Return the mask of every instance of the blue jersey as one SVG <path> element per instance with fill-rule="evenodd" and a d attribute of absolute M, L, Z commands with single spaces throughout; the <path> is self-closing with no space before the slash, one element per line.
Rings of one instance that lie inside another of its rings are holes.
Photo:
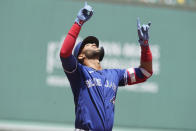
<path fill-rule="evenodd" d="M 63 67 L 71 86 L 72 91 L 74 96 L 75 108 L 75 113 L 76 117 L 75 122 L 75 127 L 79 129 L 87 130 L 100 131 L 111 131 L 113 126 L 114 118 L 115 101 L 118 88 L 120 86 L 126 85 L 128 82 L 133 84 L 137 82 L 137 79 L 143 80 L 145 77 L 141 70 L 135 69 L 112 69 L 96 70 L 92 68 L 86 66 L 79 63 L 73 55 L 69 56 L 71 57 L 65 58 L 61 58 L 62 63 Z"/>

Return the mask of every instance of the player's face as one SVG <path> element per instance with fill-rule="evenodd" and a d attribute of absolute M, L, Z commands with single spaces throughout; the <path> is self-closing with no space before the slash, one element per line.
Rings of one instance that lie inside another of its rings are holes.
<path fill-rule="evenodd" d="M 86 58 L 91 59 L 93 59 L 97 58 L 98 59 L 100 55 L 100 50 L 95 43 L 88 43 L 87 45 L 86 43 L 81 52 L 81 54 L 84 54 Z"/>
<path fill-rule="evenodd" d="M 86 43 L 83 49 L 84 50 L 96 50 L 94 51 L 98 50 L 99 50 L 99 49 L 95 43 L 88 43 L 87 45 Z"/>

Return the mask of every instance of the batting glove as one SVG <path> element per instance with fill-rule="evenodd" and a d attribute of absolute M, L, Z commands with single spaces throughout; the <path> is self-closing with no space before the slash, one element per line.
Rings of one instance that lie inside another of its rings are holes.
<path fill-rule="evenodd" d="M 77 17 L 75 21 L 77 23 L 81 26 L 82 24 L 83 26 L 83 23 L 89 20 L 93 14 L 93 10 L 91 6 L 86 3 L 88 2 L 85 2 L 85 6 L 81 9 L 80 10 L 78 13 Z"/>
<path fill-rule="evenodd" d="M 137 18 L 137 27 L 139 40 L 138 40 L 140 44 L 141 45 L 148 46 L 148 45 L 149 36 L 148 31 L 150 27 L 151 23 L 150 21 L 147 25 L 143 24 L 141 27 L 139 18 Z"/>

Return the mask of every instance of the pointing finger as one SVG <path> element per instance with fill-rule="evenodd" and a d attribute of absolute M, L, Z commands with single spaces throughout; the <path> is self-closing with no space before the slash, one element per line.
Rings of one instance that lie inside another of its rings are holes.
<path fill-rule="evenodd" d="M 86 0 L 85 2 L 85 6 L 87 6 L 88 5 Z"/>
<path fill-rule="evenodd" d="M 137 25 L 138 31 L 141 27 L 139 17 L 137 19 Z"/>
<path fill-rule="evenodd" d="M 90 5 L 89 6 L 85 0 L 85 4 L 84 9 L 86 9 L 88 11 L 93 11 L 92 7 Z"/>

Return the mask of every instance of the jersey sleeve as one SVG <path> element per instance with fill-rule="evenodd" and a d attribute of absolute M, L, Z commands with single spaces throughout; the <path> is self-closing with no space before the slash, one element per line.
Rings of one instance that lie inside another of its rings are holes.
<path fill-rule="evenodd" d="M 149 72 L 143 68 L 130 68 L 126 69 L 118 69 L 116 70 L 118 74 L 119 82 L 118 86 L 119 85 L 120 86 L 131 85 L 144 82 L 145 81 L 150 77 L 151 77 L 152 73 Z"/>
<path fill-rule="evenodd" d="M 153 73 L 149 72 L 143 68 L 128 68 L 127 71 L 127 84 L 130 85 L 131 85 L 144 82 L 145 81 L 149 78 L 150 78 L 152 74 Z"/>
<path fill-rule="evenodd" d="M 73 73 L 77 70 L 78 66 L 78 62 L 74 56 L 72 55 L 68 56 L 70 57 L 63 58 L 65 57 L 60 57 L 61 59 L 62 65 L 65 73 L 69 73 L 69 74 Z"/>
<path fill-rule="evenodd" d="M 62 57 L 60 57 L 62 62 L 62 65 L 65 73 L 69 81 L 72 91 L 74 95 L 74 99 L 75 103 L 77 101 L 77 97 L 75 96 L 78 96 L 79 92 L 80 89 L 79 89 L 81 82 L 81 66 L 73 55 L 70 55 L 70 56 L 66 58 Z"/>
<path fill-rule="evenodd" d="M 113 69 L 117 72 L 117 76 L 119 77 L 117 77 L 119 82 L 118 85 L 119 86 L 123 86 L 127 85 L 127 73 L 126 69 Z"/>

